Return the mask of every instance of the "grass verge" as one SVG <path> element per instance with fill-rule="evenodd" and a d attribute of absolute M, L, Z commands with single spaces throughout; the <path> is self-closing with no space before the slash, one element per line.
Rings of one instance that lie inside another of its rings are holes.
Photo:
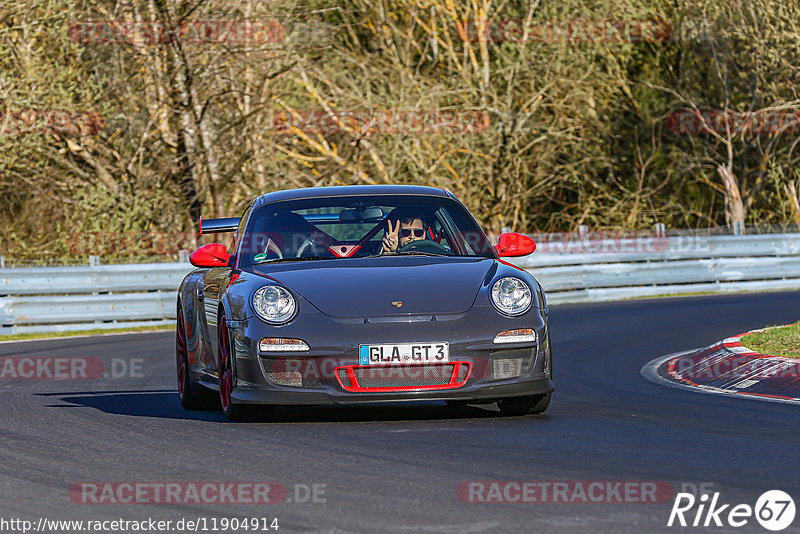
<path fill-rule="evenodd" d="M 158 331 L 167 330 L 174 330 L 175 325 L 160 325 L 133 327 L 114 329 L 100 329 L 73 331 L 42 333 L 26 333 L 6 335 L 0 335 L 0 342 L 5 341 L 13 341 L 43 339 L 79 336 L 85 336 L 105 334 L 118 334 L 136 332 Z"/>
<path fill-rule="evenodd" d="M 742 338 L 742 344 L 749 349 L 762 354 L 777 356 L 796 358 L 800 358 L 800 321 L 794 324 L 775 328 L 771 328 L 760 333 L 754 333 Z"/>

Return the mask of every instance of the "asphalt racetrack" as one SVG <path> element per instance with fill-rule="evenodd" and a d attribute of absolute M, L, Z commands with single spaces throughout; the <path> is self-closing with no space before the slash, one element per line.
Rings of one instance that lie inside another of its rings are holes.
<path fill-rule="evenodd" d="M 173 332 L 0 344 L 0 357 L 96 357 L 103 361 L 102 373 L 87 379 L 13 379 L 6 372 L 0 381 L 2 409 L 0 478 L 2 518 L 99 520 L 204 519 L 210 532 L 212 518 L 278 518 L 279 532 L 602 532 L 703 531 L 699 528 L 666 527 L 673 499 L 657 503 L 464 503 L 457 494 L 458 485 L 470 481 L 646 481 L 669 484 L 676 492 L 689 485 L 720 493 L 720 502 L 753 505 L 764 490 L 779 489 L 791 494 L 800 507 L 800 406 L 697 393 L 649 382 L 640 375 L 641 367 L 658 356 L 704 346 L 731 335 L 767 325 L 792 322 L 800 319 L 800 292 L 629 301 L 603 304 L 554 306 L 551 313 L 556 391 L 547 414 L 503 419 L 493 407 L 449 407 L 441 403 L 357 407 L 285 408 L 272 420 L 228 423 L 219 411 L 185 412 L 177 402 Z M 286 501 L 275 504 L 86 504 L 69 491 L 72 485 L 93 482 L 275 482 L 286 488 Z M 716 527 L 715 532 L 765 532 L 753 518 L 744 528 Z M 800 517 L 784 532 L 800 531 Z"/>

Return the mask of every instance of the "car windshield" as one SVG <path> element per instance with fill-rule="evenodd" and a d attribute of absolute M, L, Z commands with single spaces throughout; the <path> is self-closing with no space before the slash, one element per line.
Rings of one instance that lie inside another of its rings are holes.
<path fill-rule="evenodd" d="M 495 257 L 490 243 L 469 213 L 458 203 L 448 198 L 427 196 L 400 195 L 380 197 L 373 196 L 331 197 L 275 202 L 259 207 L 253 212 L 238 248 L 240 267 L 279 261 L 297 261 L 323 259 L 339 259 L 404 255 L 443 256 Z"/>

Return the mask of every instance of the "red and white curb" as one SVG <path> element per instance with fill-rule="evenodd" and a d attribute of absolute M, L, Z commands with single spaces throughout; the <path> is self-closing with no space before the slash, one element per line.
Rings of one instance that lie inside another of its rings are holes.
<path fill-rule="evenodd" d="M 720 342 L 721 346 L 731 352 L 738 354 L 756 355 L 762 357 L 778 358 L 773 356 L 760 354 L 749 349 L 742 344 L 741 339 L 753 333 L 760 333 L 772 328 L 779 328 L 777 327 L 768 327 L 770 328 L 752 330 L 732 337 L 727 338 Z M 783 326 L 789 326 L 788 324 Z"/>
<path fill-rule="evenodd" d="M 800 359 L 779 357 L 757 353 L 742 345 L 742 338 L 756 332 L 762 332 L 767 329 L 757 329 L 727 338 L 708 347 L 668 355 L 651 361 L 641 369 L 642 376 L 653 382 L 698 392 L 735 396 L 781 403 L 800 404 Z"/>

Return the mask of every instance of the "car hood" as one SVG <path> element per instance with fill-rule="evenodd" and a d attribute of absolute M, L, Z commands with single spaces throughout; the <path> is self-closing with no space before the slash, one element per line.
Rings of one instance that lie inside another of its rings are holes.
<path fill-rule="evenodd" d="M 333 260 L 260 266 L 255 270 L 295 291 L 326 315 L 341 317 L 370 317 L 405 314 L 444 314 L 465 312 L 471 308 L 479 290 L 496 261 L 485 258 L 451 258 L 403 257 L 399 258 L 376 258 Z M 394 303 L 403 303 L 398 308 Z"/>

